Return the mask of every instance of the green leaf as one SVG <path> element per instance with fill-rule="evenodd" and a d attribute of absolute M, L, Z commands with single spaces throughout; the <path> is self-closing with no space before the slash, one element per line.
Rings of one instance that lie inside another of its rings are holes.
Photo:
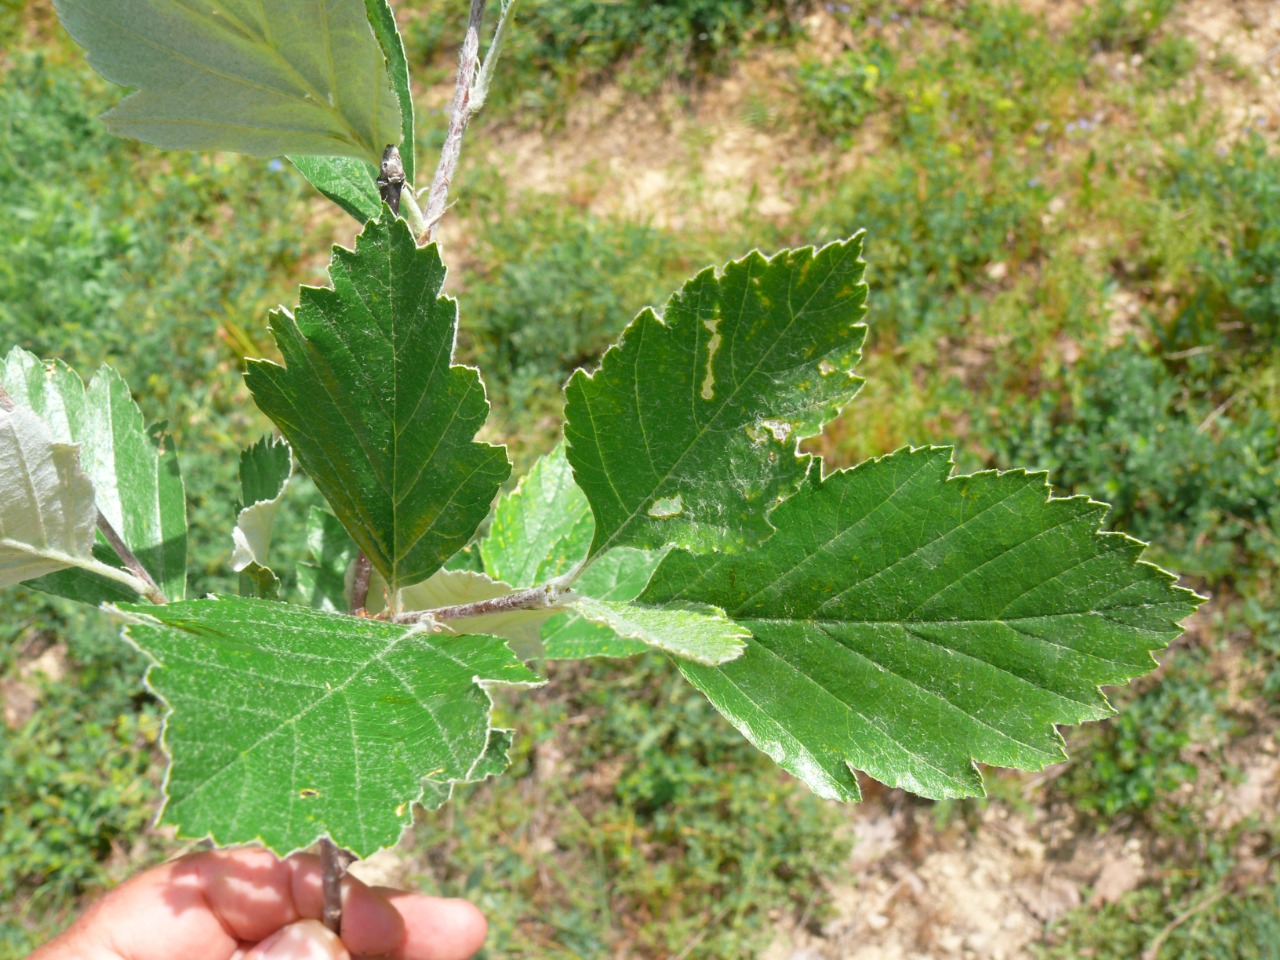
<path fill-rule="evenodd" d="M 324 510 L 312 506 L 309 513 L 306 528 L 307 547 L 310 559 L 299 564 L 297 571 L 298 587 L 307 606 L 326 611 L 346 613 L 350 606 L 348 573 L 357 556 L 358 549 L 336 517 Z"/>
<path fill-rule="evenodd" d="M 136 90 L 102 118 L 113 133 L 171 149 L 224 150 L 265 156 L 288 155 L 349 156 L 377 163 L 386 145 L 400 142 L 402 117 L 383 53 L 364 9 L 354 0 L 219 0 L 197 5 L 184 0 L 55 0 L 55 9 L 71 36 L 85 49 L 90 65 L 108 80 Z"/>
<path fill-rule="evenodd" d="M 592 538 L 593 522 L 587 499 L 575 484 L 572 471 L 565 454 L 564 445 L 560 444 L 549 454 L 539 459 L 513 492 L 500 498 L 489 531 L 479 546 L 485 570 L 490 576 L 518 587 L 531 587 L 567 573 L 585 558 Z"/>
<path fill-rule="evenodd" d="M 377 218 L 381 212 L 382 200 L 376 181 L 379 169 L 366 161 L 347 157 L 292 156 L 288 159 L 321 193 L 361 223 Z"/>
<path fill-rule="evenodd" d="M 492 728 L 485 751 L 465 778 L 461 780 L 444 782 L 429 780 L 424 783 L 424 795 L 420 803 L 427 810 L 436 810 L 450 799 L 455 785 L 459 783 L 474 783 L 502 775 L 510 765 L 510 753 L 514 740 L 514 731 Z"/>
<path fill-rule="evenodd" d="M 560 614 L 545 624 L 542 630 L 543 657 L 548 660 L 569 660 L 596 657 L 627 657 L 647 652 L 651 647 L 641 640 L 623 638 L 614 630 L 586 619 L 576 613 Z M 606 601 L 623 602 L 633 600 L 642 592 L 667 551 L 644 551 L 620 546 L 609 551 L 594 562 L 574 584 L 574 591 L 580 595 Z"/>
<path fill-rule="evenodd" d="M 362 159 L 327 156 L 291 156 L 290 161 L 320 192 L 361 223 L 377 218 L 381 210 L 382 199 L 376 182 L 380 172 L 379 166 Z M 387 0 L 365 0 L 369 23 L 382 50 L 399 107 L 402 122 L 401 129 L 400 153 L 408 185 L 412 186 L 415 174 L 414 106 L 410 89 L 408 65 L 402 41 L 392 12 Z"/>
<path fill-rule="evenodd" d="M 704 270 L 670 300 L 661 318 L 647 308 L 630 325 L 593 375 L 578 370 L 567 385 L 566 428 L 569 461 L 594 513 L 596 527 L 590 553 L 594 557 L 617 545 L 656 549 L 669 544 L 696 551 L 740 551 L 765 539 L 773 530 L 766 515 L 801 484 L 813 458 L 797 455 L 798 440 L 816 434 L 856 392 L 862 381 L 851 372 L 860 357 L 866 296 L 861 236 L 814 251 L 810 248 L 783 252 L 767 260 L 757 252 L 726 266 L 721 274 Z"/>
<path fill-rule="evenodd" d="M 365 0 L 366 11 L 369 23 L 381 48 L 395 95 L 399 104 L 402 124 L 401 129 L 400 152 L 408 186 L 412 186 L 415 181 L 416 164 L 415 157 L 414 106 L 410 82 L 409 68 L 401 36 L 388 0 Z"/>
<path fill-rule="evenodd" d="M 626 658 L 649 652 L 652 648 L 646 642 L 621 637 L 615 630 L 586 619 L 575 613 L 559 615 L 547 621 L 542 630 L 543 660 L 576 660 L 601 657 L 610 658 Z"/>
<path fill-rule="evenodd" d="M 86 389 L 77 374 L 60 361 L 44 362 L 17 347 L 6 356 L 0 379 L 16 401 L 41 415 L 59 442 L 80 444 L 80 464 L 92 482 L 98 508 L 170 600 L 185 596 L 187 527 L 184 491 L 174 445 L 161 426 L 148 430 L 124 380 L 111 367 L 101 367 Z M 69 572 L 34 584 L 42 589 L 91 604 L 122 599 L 119 580 Z M 104 547 L 96 552 L 109 566 L 119 565 L 113 554 Z"/>
<path fill-rule="evenodd" d="M 949 448 L 902 451 L 811 482 L 775 511 L 776 534 L 753 552 L 708 557 L 672 552 L 657 570 L 641 603 L 706 602 L 720 606 L 753 634 L 743 657 L 715 668 L 679 661 L 680 670 L 750 741 L 824 797 L 853 800 L 860 795 L 853 770 L 863 770 L 884 783 L 935 799 L 983 793 L 976 762 L 1037 770 L 1066 757 L 1055 725 L 1102 718 L 1112 712 L 1098 686 L 1124 683 L 1154 667 L 1152 653 L 1180 634 L 1177 621 L 1194 611 L 1198 599 L 1162 570 L 1138 561 L 1143 545 L 1120 534 L 1097 532 L 1108 507 L 1085 498 L 1051 499 L 1045 475 L 1016 471 L 949 478 Z"/>
<path fill-rule="evenodd" d="M 726 618 L 723 611 L 713 606 L 699 603 L 678 603 L 661 606 L 644 606 L 633 603 L 601 601 L 586 597 L 575 597 L 568 602 L 571 607 L 589 621 L 609 628 L 622 638 L 641 642 L 679 658 L 709 665 L 722 664 L 741 655 L 749 633 Z"/>
<path fill-rule="evenodd" d="M 127 638 L 154 661 L 147 674 L 148 685 L 168 706 L 164 744 L 171 757 L 163 819 L 189 837 L 210 837 L 220 845 L 260 841 L 283 856 L 325 836 L 362 857 L 394 844 L 412 817 L 411 806 L 423 796 L 423 779 L 452 780 L 467 777 L 488 747 L 490 699 L 481 684 L 530 684 L 538 682 L 501 641 L 489 637 L 431 635 L 413 629 L 259 600 L 215 598 L 153 607 L 124 607 L 139 618 L 126 629 Z"/>
<path fill-rule="evenodd" d="M 250 361 L 246 380 L 260 408 L 276 423 L 297 457 L 351 535 L 393 590 L 424 580 L 470 540 L 510 470 L 504 448 L 473 440 L 489 413 L 484 388 L 475 369 L 450 364 L 456 335 L 456 303 L 438 295 L 446 273 L 435 245 L 419 249 L 407 225 L 384 208 L 381 218 L 366 225 L 353 252 L 336 247 L 329 270 L 334 289 L 303 288 L 296 317 L 283 310 L 273 315 L 271 326 L 288 367 L 261 360 Z"/>
<path fill-rule="evenodd" d="M 462 550 L 454 554 L 444 565 L 442 569 L 451 570 L 467 570 L 475 572 L 484 572 L 483 562 L 477 544 L 472 543 Z"/>
<path fill-rule="evenodd" d="M 569 573 L 586 559 L 595 526 L 587 499 L 575 483 L 563 444 L 538 460 L 513 492 L 500 498 L 489 531 L 479 546 L 486 574 L 519 587 L 532 587 Z M 599 656 L 624 657 L 646 652 L 650 647 L 643 641 L 624 638 L 608 627 L 572 612 L 555 614 L 542 628 L 542 655 L 548 660 L 577 659 Z M 586 597 L 610 601 L 630 601 L 640 594 L 665 551 L 643 551 L 619 546 L 595 560 L 574 583 L 574 591 Z"/>
<path fill-rule="evenodd" d="M 275 516 L 292 472 L 292 461 L 287 443 L 269 435 L 241 453 L 240 478 L 244 504 L 238 510 L 237 524 L 233 531 L 232 569 L 241 574 L 241 595 L 275 599 L 279 596 L 280 580 L 269 567 L 269 552 Z"/>
<path fill-rule="evenodd" d="M 55 441 L 49 427 L 34 413 L 23 407 L 0 411 L 0 587 L 40 577 L 68 567 L 77 567 L 115 580 L 140 592 L 141 585 L 130 575 L 95 560 L 92 554 L 97 515 L 92 482 L 79 466 L 79 450 L 75 446 Z"/>

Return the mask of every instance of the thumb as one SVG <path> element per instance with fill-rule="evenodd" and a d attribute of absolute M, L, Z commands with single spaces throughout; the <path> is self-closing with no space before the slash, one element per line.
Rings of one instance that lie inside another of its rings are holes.
<path fill-rule="evenodd" d="M 303 920 L 284 927 L 256 945 L 243 956 L 243 960 L 351 960 L 348 952 L 340 939 L 317 920 Z"/>

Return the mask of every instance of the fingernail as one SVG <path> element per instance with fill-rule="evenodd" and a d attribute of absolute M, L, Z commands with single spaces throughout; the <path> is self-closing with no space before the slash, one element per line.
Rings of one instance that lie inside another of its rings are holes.
<path fill-rule="evenodd" d="M 244 960 L 350 960 L 349 954 L 338 937 L 317 920 L 304 920 L 283 928 L 253 948 Z"/>

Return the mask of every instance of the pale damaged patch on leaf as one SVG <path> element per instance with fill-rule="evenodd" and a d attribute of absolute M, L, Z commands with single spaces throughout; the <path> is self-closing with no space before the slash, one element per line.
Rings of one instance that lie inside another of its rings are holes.
<path fill-rule="evenodd" d="M 821 248 L 786 251 L 768 259 L 757 253 L 692 278 L 659 312 L 643 310 L 592 374 L 579 370 L 566 386 L 566 442 L 576 481 L 590 503 L 595 522 L 590 558 L 622 545 L 650 550 L 670 545 L 696 552 L 745 550 L 770 536 L 769 509 L 798 489 L 813 460 L 798 452 L 798 441 L 818 433 L 856 392 L 862 382 L 854 376 L 821 376 L 822 363 L 849 372 L 858 362 L 863 339 L 866 290 L 860 237 Z"/>

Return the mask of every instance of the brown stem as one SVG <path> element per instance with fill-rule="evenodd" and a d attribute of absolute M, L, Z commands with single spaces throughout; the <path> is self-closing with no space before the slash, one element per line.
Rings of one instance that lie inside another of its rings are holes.
<path fill-rule="evenodd" d="M 479 36 L 486 0 L 471 0 L 470 16 L 461 52 L 449 125 L 438 165 L 429 190 L 427 207 L 424 216 L 427 228 L 426 242 L 434 241 L 439 222 L 445 211 L 450 186 L 458 165 L 463 135 L 474 112 L 471 107 L 471 98 L 479 67 Z"/>
<path fill-rule="evenodd" d="M 143 566 L 137 557 L 127 545 L 102 512 L 98 511 L 96 524 L 98 530 L 129 571 L 146 585 L 145 596 L 152 602 L 159 605 L 167 604 L 168 600 L 151 575 Z"/>
<path fill-rule="evenodd" d="M 336 935 L 340 935 L 343 911 L 341 893 L 342 882 L 350 865 L 355 859 L 353 855 L 340 849 L 327 837 L 320 841 L 320 849 L 322 865 L 323 921 L 326 927 Z"/>
<path fill-rule="evenodd" d="M 427 620 L 445 622 L 479 616 L 523 609 L 533 609 L 551 606 L 559 597 L 563 590 L 552 583 L 515 592 L 501 597 L 427 611 L 413 611 L 392 616 L 391 622 L 399 624 L 412 624 Z"/>
<path fill-rule="evenodd" d="M 350 610 L 352 614 L 361 615 L 366 610 L 372 570 L 370 561 L 367 555 L 362 551 L 357 556 L 354 573 Z"/>

